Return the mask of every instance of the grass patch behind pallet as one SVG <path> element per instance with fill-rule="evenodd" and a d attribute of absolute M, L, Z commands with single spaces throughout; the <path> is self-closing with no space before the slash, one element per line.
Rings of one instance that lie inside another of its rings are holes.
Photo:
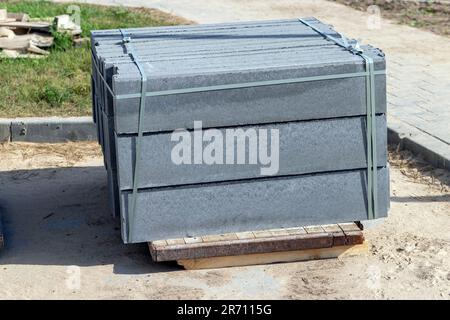
<path fill-rule="evenodd" d="M 55 42 L 48 57 L 40 59 L 0 59 L 0 117 L 46 116 L 50 115 L 71 116 L 89 115 L 91 111 L 90 88 L 90 71 L 91 66 L 89 44 L 78 48 L 73 47 L 64 34 L 54 34 Z M 82 36 L 89 37 L 91 30 L 180 24 L 189 22 L 153 9 L 135 9 L 120 7 L 111 7 L 80 4 L 76 4 L 80 9 Z M 73 7 L 69 4 L 57 4 L 46 1 L 0 1 L 0 8 L 7 8 L 8 12 L 21 12 L 26 13 L 32 18 L 46 18 L 64 14 L 74 14 Z"/>

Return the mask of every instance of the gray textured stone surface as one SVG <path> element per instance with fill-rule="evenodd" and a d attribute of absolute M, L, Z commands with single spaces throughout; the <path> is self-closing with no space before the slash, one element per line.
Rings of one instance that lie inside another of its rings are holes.
<path fill-rule="evenodd" d="M 435 167 L 450 170 L 450 149 L 448 144 L 441 140 L 427 135 L 413 126 L 411 126 L 390 116 L 390 125 L 388 129 L 388 137 L 389 143 L 399 145 L 401 149 L 406 149 L 423 157 L 424 159 Z"/>
<path fill-rule="evenodd" d="M 279 171 L 274 176 L 290 175 L 363 168 L 367 167 L 365 138 L 366 134 L 364 117 L 295 122 L 272 125 L 241 127 L 244 131 L 250 128 L 257 129 L 279 129 Z M 177 165 L 172 162 L 171 157 L 172 148 L 178 143 L 171 141 L 171 133 L 144 135 L 140 162 L 139 188 L 189 184 L 207 182 L 256 178 L 261 177 L 260 167 L 266 167 L 259 164 L 227 165 Z M 135 153 L 135 138 L 127 136 L 117 137 L 118 157 L 119 185 L 121 190 L 132 189 Z M 380 167 L 386 165 L 387 155 L 386 120 L 384 116 L 379 116 L 377 120 L 378 163 Z M 220 129 L 224 137 L 226 129 Z M 224 157 L 226 152 L 224 143 L 223 153 Z M 248 146 L 245 153 L 248 160 Z"/>
<path fill-rule="evenodd" d="M 213 92 L 195 93 L 162 97 L 150 97 L 146 99 L 146 112 L 144 120 L 144 132 L 152 132 L 174 130 L 178 128 L 192 128 L 194 119 L 203 121 L 204 127 L 215 127 L 316 119 L 360 115 L 366 114 L 365 82 L 364 78 L 352 78 L 354 79 L 320 81 L 316 82 L 266 87 L 241 89 Z M 117 133 L 137 133 L 139 99 L 118 100 L 115 109 L 115 124 Z M 377 104 L 377 113 L 386 113 L 385 76 L 377 76 L 376 88 Z M 296 74 L 291 74 L 286 76 L 295 78 Z"/>
<path fill-rule="evenodd" d="M 242 183 L 224 183 L 201 185 L 179 188 L 164 188 L 139 191 L 136 214 L 132 223 L 128 220 L 123 221 L 129 224 L 132 235 L 131 242 L 144 242 L 152 240 L 204 235 L 253 230 L 356 221 L 367 219 L 366 182 L 366 174 L 363 170 L 299 176 L 286 179 L 265 179 L 253 180 Z M 389 168 L 378 169 L 378 202 L 379 206 L 378 217 L 386 217 L 389 204 Z M 128 207 L 130 192 L 122 192 L 122 208 L 126 220 L 129 216 Z"/>
<path fill-rule="evenodd" d="M 59 118 L 53 118 L 24 118 L 16 120 L 12 120 L 11 125 L 11 140 L 14 141 L 41 142 L 57 142 L 70 141 L 91 140 L 95 140 L 97 135 L 95 125 L 89 117 Z"/>

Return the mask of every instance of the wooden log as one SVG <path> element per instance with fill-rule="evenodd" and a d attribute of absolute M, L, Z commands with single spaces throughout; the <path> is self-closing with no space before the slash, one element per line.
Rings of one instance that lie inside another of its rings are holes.
<path fill-rule="evenodd" d="M 327 248 L 310 249 L 304 250 L 277 252 L 232 256 L 217 257 L 194 259 L 185 259 L 177 260 L 177 263 L 182 266 L 187 270 L 206 269 L 230 267 L 256 265 L 275 263 L 292 262 L 323 259 L 340 258 L 364 254 L 368 253 L 368 242 L 366 241 L 361 244 L 354 245 L 338 246 Z"/>

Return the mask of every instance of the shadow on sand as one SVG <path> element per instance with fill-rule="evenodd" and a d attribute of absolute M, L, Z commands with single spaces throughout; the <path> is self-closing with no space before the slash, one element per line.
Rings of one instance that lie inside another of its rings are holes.
<path fill-rule="evenodd" d="M 112 217 L 107 203 L 106 172 L 103 167 L 72 167 L 70 168 L 53 168 L 0 172 L 0 213 L 2 217 L 5 246 L 0 252 L 0 265 L 6 266 L 12 264 L 85 266 L 114 265 L 114 274 L 138 274 L 181 270 L 175 263 L 153 263 L 146 244 L 126 245 L 121 241 L 119 220 Z"/>

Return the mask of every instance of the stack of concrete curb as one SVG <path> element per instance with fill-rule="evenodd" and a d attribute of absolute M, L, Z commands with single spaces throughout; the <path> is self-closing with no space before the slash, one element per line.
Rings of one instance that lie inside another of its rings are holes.
<path fill-rule="evenodd" d="M 389 205 L 389 182 L 387 162 L 386 93 L 385 59 L 381 51 L 368 45 L 360 48 L 314 18 L 273 21 L 96 31 L 92 33 L 92 63 L 93 113 L 108 172 L 109 193 L 113 212 L 121 216 L 123 240 L 128 243 L 233 232 L 357 221 L 387 216 Z M 225 160 L 231 151 L 233 164 L 218 157 L 209 163 L 202 158 L 213 142 L 232 130 L 245 146 L 243 161 L 238 161 L 240 145 L 215 144 Z M 264 145 L 269 151 L 267 155 L 279 152 L 276 170 L 262 174 L 263 161 L 252 161 L 251 140 L 257 141 L 259 156 Z M 178 154 L 181 142 L 192 141 L 192 145 Z M 277 132 L 265 140 L 261 140 L 261 132 Z M 174 152 L 189 160 L 181 163 L 174 159 Z M 257 131 L 256 138 L 251 135 L 250 129 Z"/>

